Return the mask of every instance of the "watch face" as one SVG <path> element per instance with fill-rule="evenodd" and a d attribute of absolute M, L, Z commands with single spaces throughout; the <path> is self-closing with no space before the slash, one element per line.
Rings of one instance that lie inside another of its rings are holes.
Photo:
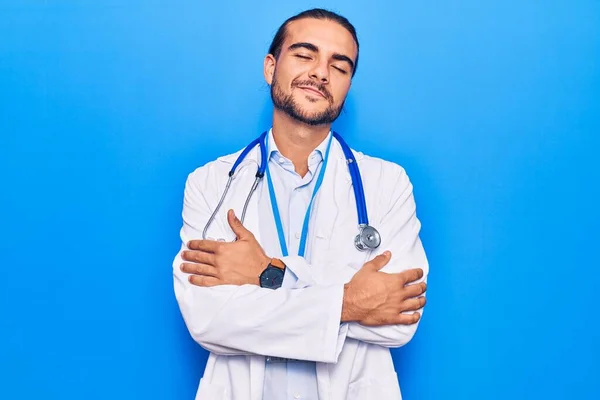
<path fill-rule="evenodd" d="M 260 286 L 266 288 L 270 288 L 275 289 L 281 287 L 283 280 L 284 275 L 284 271 L 280 269 L 275 267 L 270 266 L 260 275 Z"/>

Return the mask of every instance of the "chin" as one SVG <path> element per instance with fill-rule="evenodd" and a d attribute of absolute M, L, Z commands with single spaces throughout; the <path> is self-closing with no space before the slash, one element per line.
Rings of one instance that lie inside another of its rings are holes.
<path fill-rule="evenodd" d="M 314 109 L 308 108 L 302 108 L 298 111 L 301 111 L 302 115 L 303 115 L 310 118 L 318 115 L 322 115 L 322 113 L 326 110 L 323 108 Z"/>

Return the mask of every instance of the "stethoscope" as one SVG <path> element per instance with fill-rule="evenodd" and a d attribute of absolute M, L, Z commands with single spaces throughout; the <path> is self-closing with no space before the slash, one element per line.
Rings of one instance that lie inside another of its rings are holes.
<path fill-rule="evenodd" d="M 360 173 L 356 160 L 350 148 L 340 135 L 333 131 L 333 137 L 337 140 L 341 147 L 345 156 L 351 178 L 356 203 L 357 211 L 359 232 L 354 239 L 354 244 L 357 249 L 361 251 L 373 250 L 379 247 L 381 241 L 381 237 L 378 231 L 373 227 L 369 225 L 364 190 Z M 243 223 L 249 202 L 260 181 L 265 175 L 265 171 L 267 167 L 267 163 L 266 138 L 267 132 L 263 132 L 259 137 L 254 140 L 241 152 L 228 174 L 228 180 L 222 196 L 215 209 L 209 219 L 202 233 L 202 237 L 206 240 L 208 230 L 224 201 L 229 190 L 236 170 L 241 163 L 252 149 L 259 145 L 261 154 L 261 160 L 255 176 L 255 180 L 246 199 L 241 217 L 241 222 Z"/>

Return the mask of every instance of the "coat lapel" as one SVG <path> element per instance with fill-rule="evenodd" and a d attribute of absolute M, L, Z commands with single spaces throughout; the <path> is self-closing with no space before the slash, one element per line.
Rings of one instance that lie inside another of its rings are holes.
<path fill-rule="evenodd" d="M 237 217 L 241 219 L 245 203 L 255 180 L 255 175 L 259 165 L 260 151 L 257 145 L 246 157 L 236 169 L 229 191 L 216 219 L 220 224 L 225 237 L 219 238 L 228 241 L 232 241 L 236 238 L 227 221 L 227 213 L 229 209 L 233 209 Z M 244 222 L 244 226 L 259 238 L 258 219 L 258 201 L 260 186 L 253 194 L 246 213 Z M 223 157 L 219 160 L 229 165 L 233 164 L 241 152 Z"/>

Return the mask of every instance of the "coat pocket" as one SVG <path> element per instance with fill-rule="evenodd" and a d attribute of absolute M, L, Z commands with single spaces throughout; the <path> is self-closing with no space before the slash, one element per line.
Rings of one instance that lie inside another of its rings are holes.
<path fill-rule="evenodd" d="M 386 400 L 400 400 L 402 399 L 397 376 L 395 372 L 393 373 L 387 373 L 377 378 L 371 377 L 365 377 L 349 385 L 347 400 L 363 400 L 367 399 Z"/>
<path fill-rule="evenodd" d="M 196 395 L 195 400 L 229 400 L 228 390 L 223 386 L 214 384 L 209 382 L 203 377 L 200 381 L 199 387 Z"/>

